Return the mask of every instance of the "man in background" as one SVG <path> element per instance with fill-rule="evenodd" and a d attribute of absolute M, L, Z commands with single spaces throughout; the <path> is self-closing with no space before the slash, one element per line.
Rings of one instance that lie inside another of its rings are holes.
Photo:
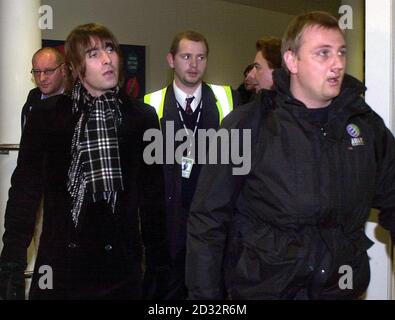
<path fill-rule="evenodd" d="M 64 64 L 65 61 L 64 56 L 57 48 L 51 47 L 44 47 L 35 52 L 32 58 L 32 68 L 31 73 L 37 87 L 31 90 L 28 95 L 27 99 L 22 109 L 21 116 L 21 128 L 23 132 L 30 112 L 34 106 L 39 101 L 64 92 L 66 81 L 66 74 Z M 42 227 L 42 206 L 42 204 L 37 212 L 36 224 L 33 239 L 28 252 L 28 263 L 27 271 L 31 272 L 34 266 L 35 258 L 37 253 Z"/>
<path fill-rule="evenodd" d="M 37 87 L 31 90 L 28 95 L 27 100 L 22 108 L 21 121 L 22 131 L 25 126 L 28 116 L 35 103 L 40 100 L 56 95 L 63 94 L 66 82 L 66 73 L 64 67 L 64 56 L 59 50 L 53 47 L 45 47 L 38 50 L 32 57 L 32 68 L 31 72 Z"/>
<path fill-rule="evenodd" d="M 252 98 L 256 92 L 257 80 L 256 82 L 255 76 L 255 72 L 253 71 L 254 67 L 254 64 L 249 64 L 246 68 L 243 73 L 244 78 L 243 81 L 238 88 L 237 91 L 239 94 L 241 99 L 241 103 L 244 104 L 248 103 Z"/>
<path fill-rule="evenodd" d="M 273 73 L 274 69 L 281 68 L 282 61 L 281 54 L 281 39 L 273 37 L 264 37 L 266 38 L 259 39 L 256 43 L 256 50 L 257 50 L 253 65 L 254 67 L 251 71 L 251 77 L 255 79 L 256 87 L 256 92 L 263 90 L 269 90 L 273 89 Z"/>
<path fill-rule="evenodd" d="M 155 108 L 160 119 L 163 136 L 167 138 L 167 132 L 166 124 L 174 125 L 174 132 L 190 129 L 193 141 L 198 141 L 199 129 L 217 129 L 223 119 L 238 103 L 238 95 L 228 86 L 215 85 L 206 83 L 202 80 L 207 67 L 209 48 L 206 38 L 200 33 L 193 31 L 185 31 L 177 34 L 173 40 L 167 58 L 170 68 L 174 70 L 174 81 L 165 88 L 149 94 L 144 97 L 144 102 L 151 105 Z M 200 151 L 196 149 L 194 159 L 191 150 L 185 153 L 181 159 L 182 163 L 166 163 L 164 167 L 165 177 L 167 231 L 171 261 L 167 299 L 185 299 L 187 295 L 185 280 L 186 227 L 190 206 L 200 172 L 201 165 L 195 162 Z M 175 141 L 175 150 L 183 142 Z"/>

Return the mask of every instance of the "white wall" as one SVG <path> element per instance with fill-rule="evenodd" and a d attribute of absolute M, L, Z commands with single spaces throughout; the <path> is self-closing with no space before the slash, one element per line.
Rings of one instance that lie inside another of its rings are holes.
<path fill-rule="evenodd" d="M 175 34 L 180 31 L 190 29 L 198 31 L 205 35 L 209 43 L 210 52 L 208 69 L 206 75 L 206 80 L 220 84 L 230 84 L 235 88 L 242 82 L 242 73 L 247 64 L 251 63 L 255 55 L 255 41 L 264 35 L 282 36 L 284 30 L 292 16 L 216 0 L 111 0 L 42 0 L 42 2 L 51 6 L 54 12 L 54 30 L 43 30 L 43 39 L 64 40 L 68 34 L 75 26 L 91 22 L 99 22 L 110 28 L 121 43 L 147 46 L 146 76 L 146 85 L 147 91 L 155 90 L 165 85 L 169 80 L 171 76 L 165 57 Z"/>
<path fill-rule="evenodd" d="M 351 7 L 353 16 L 351 29 L 346 28 L 345 33 L 347 45 L 347 68 L 346 72 L 352 75 L 361 81 L 364 81 L 364 55 L 365 45 L 364 41 L 365 35 L 364 24 L 365 20 L 364 7 L 364 0 L 342 0 L 342 5 L 347 5 Z"/>
<path fill-rule="evenodd" d="M 38 9 L 40 5 L 40 0 L 15 0 L 11 1 L 5 0 L 0 0 L 0 44 L 1 42 L 0 65 L 0 143 L 9 144 L 18 144 L 20 139 L 20 133 L 21 129 L 20 118 L 22 106 L 30 89 L 34 87 L 30 74 L 31 66 L 31 58 L 34 52 L 40 48 L 41 44 L 41 31 L 38 26 Z M 17 151 L 11 151 L 8 155 L 4 154 L 0 154 L 0 236 L 2 236 L 4 231 L 4 215 L 10 184 L 11 175 L 16 165 Z M 4 244 L 0 240 L 0 250 Z"/>
<path fill-rule="evenodd" d="M 366 36 L 365 40 L 366 46 L 366 85 L 368 89 L 366 93 L 366 100 L 373 109 L 382 117 L 389 128 L 395 133 L 395 125 L 393 108 L 394 100 L 393 94 L 394 86 L 394 67 L 393 63 L 394 51 L 392 40 L 395 34 L 394 29 L 394 7 L 391 0 L 366 0 L 366 7 L 365 11 L 366 15 Z M 375 245 L 367 252 L 371 258 L 370 263 L 372 270 L 371 282 L 367 295 L 367 299 L 395 299 L 395 294 L 392 287 L 393 271 L 391 263 L 391 257 L 393 248 L 390 242 L 389 233 L 377 225 L 377 214 L 373 213 L 366 229 L 367 234 L 371 239 L 375 241 Z"/>

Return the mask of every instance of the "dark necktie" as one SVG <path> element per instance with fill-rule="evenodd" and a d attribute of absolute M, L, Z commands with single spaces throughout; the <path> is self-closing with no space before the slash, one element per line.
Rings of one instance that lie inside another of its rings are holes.
<path fill-rule="evenodd" d="M 185 112 L 189 115 L 191 115 L 193 112 L 192 107 L 191 109 L 191 104 L 194 98 L 195 97 L 189 97 L 191 98 L 186 98 L 186 103 Z"/>

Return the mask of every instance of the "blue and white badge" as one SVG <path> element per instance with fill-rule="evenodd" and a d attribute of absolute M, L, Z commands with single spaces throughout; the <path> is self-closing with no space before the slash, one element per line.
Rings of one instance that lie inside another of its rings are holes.
<path fill-rule="evenodd" d="M 346 128 L 347 133 L 351 136 L 351 144 L 353 147 L 357 146 L 361 146 L 365 144 L 363 139 L 361 136 L 361 131 L 359 127 L 357 125 L 353 124 L 348 124 Z"/>

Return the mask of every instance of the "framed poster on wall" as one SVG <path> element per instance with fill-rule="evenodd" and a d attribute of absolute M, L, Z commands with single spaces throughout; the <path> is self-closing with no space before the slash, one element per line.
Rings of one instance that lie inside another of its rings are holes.
<path fill-rule="evenodd" d="M 145 93 L 145 46 L 134 45 L 120 44 L 121 49 L 123 57 L 123 72 L 124 76 L 123 89 L 126 94 L 134 98 L 138 99 L 143 97 Z M 64 40 L 48 40 L 42 39 L 42 47 L 55 47 L 64 53 Z"/>

